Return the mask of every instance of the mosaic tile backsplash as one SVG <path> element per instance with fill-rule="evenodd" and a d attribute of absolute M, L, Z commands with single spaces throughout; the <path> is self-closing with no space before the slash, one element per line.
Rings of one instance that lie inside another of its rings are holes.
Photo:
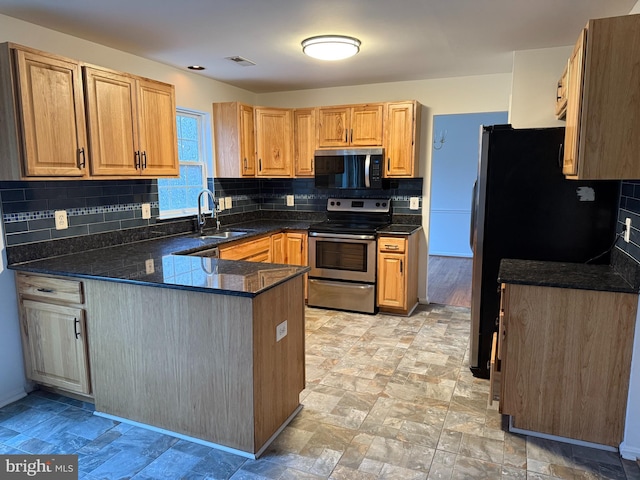
<path fill-rule="evenodd" d="M 631 218 L 632 225 L 630 235 L 630 242 L 626 243 L 619 237 L 616 242 L 616 248 L 624 252 L 638 263 L 640 263 L 640 180 L 635 180 L 631 181 L 623 181 L 621 190 L 620 203 L 618 215 L 617 232 L 622 233 L 626 218 Z"/>
<path fill-rule="evenodd" d="M 14 246 L 56 239 L 82 236 L 158 224 L 159 206 L 157 180 L 124 180 L 119 181 L 90 181 L 0 182 L 0 198 L 7 245 Z M 403 179 L 390 182 L 385 190 L 315 190 L 313 179 L 215 179 L 208 178 L 208 185 L 214 192 L 217 200 L 223 197 L 232 197 L 232 207 L 221 212 L 220 217 L 259 211 L 298 213 L 325 211 L 327 198 L 334 196 L 352 196 L 356 198 L 392 198 L 393 214 L 421 215 L 421 210 L 409 210 L 409 197 L 418 197 L 421 201 L 423 179 Z M 55 230 L 54 210 L 67 210 L 69 229 Z M 151 203 L 151 219 L 142 219 L 141 203 Z M 294 206 L 286 206 L 286 195 L 294 195 Z"/>

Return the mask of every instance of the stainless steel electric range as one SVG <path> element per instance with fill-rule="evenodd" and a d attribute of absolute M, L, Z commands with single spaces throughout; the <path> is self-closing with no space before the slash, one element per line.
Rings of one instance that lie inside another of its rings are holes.
<path fill-rule="evenodd" d="M 312 225 L 309 230 L 309 260 L 311 269 L 309 276 L 308 305 L 367 313 L 376 313 L 377 231 L 391 223 L 391 202 L 389 198 L 378 199 L 329 198 L 327 202 L 327 221 Z"/>

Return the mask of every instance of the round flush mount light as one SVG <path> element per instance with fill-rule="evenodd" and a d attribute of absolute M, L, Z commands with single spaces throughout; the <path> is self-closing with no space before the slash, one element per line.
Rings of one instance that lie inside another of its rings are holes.
<path fill-rule="evenodd" d="M 191 65 L 187 67 L 188 69 L 193 70 L 200 71 L 205 70 L 205 67 L 204 67 L 200 65 Z"/>
<path fill-rule="evenodd" d="M 361 42 L 357 38 L 338 35 L 322 35 L 308 38 L 302 41 L 302 49 L 305 54 L 314 58 L 318 59 L 331 61 L 344 59 L 353 56 L 359 52 Z"/>

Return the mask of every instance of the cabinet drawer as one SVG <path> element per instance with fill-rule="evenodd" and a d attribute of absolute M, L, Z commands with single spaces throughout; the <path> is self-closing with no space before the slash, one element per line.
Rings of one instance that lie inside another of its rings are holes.
<path fill-rule="evenodd" d="M 76 304 L 84 304 L 83 295 L 82 282 L 78 281 L 19 273 L 16 277 L 17 287 L 19 295 L 27 295 L 31 297 L 43 299 L 56 300 L 60 302 Z"/>
<path fill-rule="evenodd" d="M 378 241 L 378 250 L 381 252 L 387 252 L 404 253 L 406 248 L 406 238 L 388 237 L 381 237 Z"/>
<path fill-rule="evenodd" d="M 248 241 L 228 247 L 220 247 L 220 258 L 230 260 L 248 260 L 252 258 L 259 258 L 253 261 L 269 261 L 270 257 L 269 253 L 271 245 L 271 239 L 269 235 L 255 240 Z"/>

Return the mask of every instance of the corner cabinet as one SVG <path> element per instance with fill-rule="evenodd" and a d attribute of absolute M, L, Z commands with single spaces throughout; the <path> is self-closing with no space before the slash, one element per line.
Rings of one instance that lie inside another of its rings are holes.
<path fill-rule="evenodd" d="M 385 160 L 384 177 L 391 178 L 414 177 L 418 175 L 418 161 L 420 125 L 420 115 L 421 111 L 420 104 L 415 101 L 404 101 L 400 102 L 390 102 L 385 105 L 385 134 L 384 138 Z"/>
<path fill-rule="evenodd" d="M 377 262 L 378 266 L 377 281 L 377 304 L 381 312 L 385 312 L 406 315 L 410 315 L 418 304 L 417 286 L 418 280 L 418 235 L 415 233 L 410 235 L 390 236 L 382 236 L 378 238 L 378 255 Z"/>
<path fill-rule="evenodd" d="M 80 62 L 10 43 L 2 43 L 0 47 L 0 151 L 3 161 L 0 165 L 0 180 L 25 180 L 160 177 L 174 177 L 179 176 L 175 119 L 175 93 L 172 85 L 84 64 Z"/>
<path fill-rule="evenodd" d="M 236 102 L 213 103 L 213 120 L 215 151 L 215 174 L 217 178 L 231 178 L 254 177 L 256 173 L 256 161 L 254 119 L 254 110 L 252 106 Z"/>
<path fill-rule="evenodd" d="M 260 177 L 293 177 L 293 146 L 292 111 L 287 109 L 256 107 L 255 112 L 255 135 L 258 166 L 256 175 Z"/>
<path fill-rule="evenodd" d="M 16 277 L 23 349 L 27 378 L 41 384 L 76 393 L 87 395 L 91 393 L 89 370 L 86 323 L 82 283 L 74 280 L 18 273 Z"/>
<path fill-rule="evenodd" d="M 512 416 L 512 426 L 525 430 L 617 447 L 623 439 L 635 321 L 638 301 L 638 294 L 514 284 L 504 284 L 502 293 L 499 331 L 496 335 L 492 357 L 495 361 L 491 381 L 496 386 L 495 378 L 499 376 L 499 393 L 491 394 L 500 399 L 500 413 Z"/>
<path fill-rule="evenodd" d="M 348 106 L 324 107 L 318 108 L 318 147 L 323 148 L 356 146 L 361 147 L 382 145 L 383 129 L 383 114 L 384 108 L 383 104 L 364 104 Z"/>
<path fill-rule="evenodd" d="M 3 160 L 0 164 L 0 179 L 15 180 L 43 177 L 62 177 L 85 178 L 88 174 L 86 128 L 83 88 L 80 63 L 76 61 L 3 42 L 0 46 L 0 152 Z"/>
<path fill-rule="evenodd" d="M 566 127 L 564 151 L 563 173 L 570 179 L 640 179 L 640 162 L 637 155 L 640 150 L 640 69 L 640 15 L 626 15 L 624 16 L 590 20 L 577 41 L 568 65 Z"/>

